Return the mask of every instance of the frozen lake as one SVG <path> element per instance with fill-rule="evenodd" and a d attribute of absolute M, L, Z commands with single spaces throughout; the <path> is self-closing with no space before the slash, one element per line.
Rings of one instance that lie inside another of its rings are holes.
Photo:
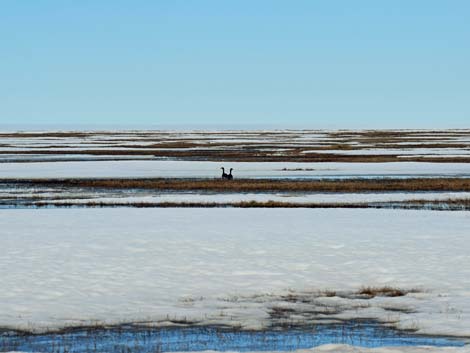
<path fill-rule="evenodd" d="M 220 167 L 234 168 L 235 178 L 314 178 L 388 177 L 470 177 L 470 163 L 438 163 L 416 162 L 364 163 L 302 163 L 280 162 L 220 162 L 198 161 L 171 161 L 143 160 L 141 161 L 88 161 L 64 162 L 12 163 L 0 163 L 0 178 L 16 178 L 20 179 L 43 178 L 140 178 L 144 177 L 187 178 L 219 178 L 221 174 Z"/>

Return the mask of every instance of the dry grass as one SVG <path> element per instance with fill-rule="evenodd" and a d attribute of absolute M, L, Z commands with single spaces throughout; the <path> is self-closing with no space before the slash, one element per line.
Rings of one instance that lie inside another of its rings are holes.
<path fill-rule="evenodd" d="M 442 210 L 446 211 L 451 210 L 470 210 L 470 200 L 466 199 L 462 204 L 457 201 L 452 203 L 448 203 L 441 201 L 423 201 L 420 203 L 405 201 L 400 202 L 346 203 L 295 203 L 275 201 L 251 201 L 229 202 L 181 202 L 177 201 L 171 202 L 107 202 L 103 201 L 73 202 L 56 201 L 50 200 L 21 202 L 21 206 L 40 207 L 95 207 L 100 208 L 115 207 L 154 208 L 289 208 L 334 209 L 338 208 L 359 209 L 367 208 L 380 209 L 411 209 L 418 210 L 422 209 L 431 210 Z M 14 202 L 6 202 L 5 205 L 18 205 Z"/>
<path fill-rule="evenodd" d="M 431 205 L 436 204 L 434 205 L 442 204 L 452 206 L 464 206 L 469 209 L 470 205 L 470 199 L 468 198 L 448 198 L 450 199 L 440 200 L 426 200 L 420 199 L 410 200 L 406 201 L 407 204 L 414 205 Z"/>
<path fill-rule="evenodd" d="M 470 163 L 470 156 L 448 157 L 442 157 L 429 155 L 425 157 L 419 156 L 402 156 L 398 153 L 395 155 L 376 154 L 372 155 L 352 154 L 344 155 L 333 153 L 303 153 L 307 148 L 291 148 L 287 151 L 273 153 L 273 151 L 267 151 L 258 147 L 246 147 L 232 150 L 222 149 L 168 150 L 152 149 L 142 145 L 142 149 L 130 147 L 126 150 L 111 149 L 98 149 L 80 150 L 72 149 L 50 150 L 42 149 L 19 151 L 0 151 L 0 155 L 4 154 L 13 155 L 56 155 L 54 156 L 67 155 L 114 156 L 152 156 L 156 158 L 163 159 L 206 161 L 257 162 L 309 162 L 313 163 L 330 162 L 369 163 L 408 162 L 462 163 Z"/>
<path fill-rule="evenodd" d="M 156 208 L 363 208 L 368 206 L 366 205 L 354 204 L 343 204 L 339 203 L 331 204 L 311 203 L 307 204 L 299 203 L 294 203 L 271 201 L 262 202 L 256 201 L 226 202 L 151 202 L 110 202 L 92 201 L 79 203 L 39 201 L 39 202 L 22 203 L 23 206 L 44 207 L 95 207 L 99 208 L 112 207 Z"/>
<path fill-rule="evenodd" d="M 152 179 L 45 179 L 24 180 L 0 179 L 1 183 L 13 183 L 39 187 L 46 186 L 77 188 L 129 189 L 149 189 L 167 191 L 206 191 L 229 192 L 332 192 L 351 193 L 362 192 L 425 191 L 470 191 L 470 178 L 424 178 L 402 179 L 355 179 L 333 180 L 305 180 L 251 179 L 237 179 L 229 181 L 220 179 L 175 179 L 156 178 Z"/>
<path fill-rule="evenodd" d="M 414 293 L 419 291 L 415 289 L 407 290 L 405 290 L 388 286 L 383 286 L 385 287 L 364 287 L 359 290 L 357 294 L 366 296 L 370 298 L 373 298 L 378 296 L 381 297 L 399 297 L 407 295 L 409 293 Z"/>
<path fill-rule="evenodd" d="M 332 290 L 324 290 L 320 292 L 319 291 L 319 296 L 322 297 L 334 297 L 338 295 L 336 291 Z"/>

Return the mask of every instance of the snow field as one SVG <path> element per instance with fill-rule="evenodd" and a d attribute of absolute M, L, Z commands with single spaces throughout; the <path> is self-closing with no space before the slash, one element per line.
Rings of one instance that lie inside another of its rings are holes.
<path fill-rule="evenodd" d="M 41 329 L 91 323 L 95 320 L 112 323 L 144 319 L 159 321 L 169 317 L 192 318 L 206 322 L 240 323 L 245 327 L 261 327 L 267 323 L 274 296 L 289 292 L 313 292 L 327 290 L 353 292 L 364 286 L 389 286 L 407 289 L 417 288 L 421 291 L 397 298 L 352 299 L 340 296 L 318 299 L 325 304 L 343 309 L 331 318 L 347 318 L 374 317 L 402 328 L 416 328 L 420 333 L 462 335 L 470 336 L 470 220 L 467 212 L 402 211 L 398 210 L 250 209 L 103 209 L 5 210 L 1 212 L 0 265 L 2 272 L 2 285 L 0 289 L 0 325 Z M 251 295 L 265 295 L 267 300 L 251 300 Z M 413 310 L 389 311 L 388 307 Z"/>

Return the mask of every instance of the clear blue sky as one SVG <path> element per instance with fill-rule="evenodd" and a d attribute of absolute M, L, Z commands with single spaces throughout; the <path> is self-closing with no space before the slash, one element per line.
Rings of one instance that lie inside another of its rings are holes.
<path fill-rule="evenodd" d="M 470 1 L 466 0 L 278 0 L 164 0 L 143 1 L 95 0 L 2 0 L 0 5 L 0 124 L 149 125 L 291 125 L 315 127 L 470 127 Z"/>

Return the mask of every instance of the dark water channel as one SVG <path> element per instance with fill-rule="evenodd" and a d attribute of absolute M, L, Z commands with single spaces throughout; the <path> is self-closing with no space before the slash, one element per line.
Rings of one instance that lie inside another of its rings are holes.
<path fill-rule="evenodd" d="M 18 332 L 0 332 L 0 352 L 12 351 L 64 353 L 107 352 L 116 353 L 133 352 L 137 353 L 214 350 L 219 351 L 286 351 L 309 348 L 325 344 L 346 344 L 364 347 L 399 346 L 415 346 L 419 345 L 438 346 L 464 346 L 466 342 L 462 339 L 420 335 L 389 328 L 372 321 L 352 321 L 339 324 L 327 324 L 305 327 L 291 327 L 275 328 L 259 331 L 210 326 L 170 327 L 152 328 L 132 325 L 97 329 L 86 328 L 72 329 L 59 333 L 37 334 L 26 334 Z"/>

